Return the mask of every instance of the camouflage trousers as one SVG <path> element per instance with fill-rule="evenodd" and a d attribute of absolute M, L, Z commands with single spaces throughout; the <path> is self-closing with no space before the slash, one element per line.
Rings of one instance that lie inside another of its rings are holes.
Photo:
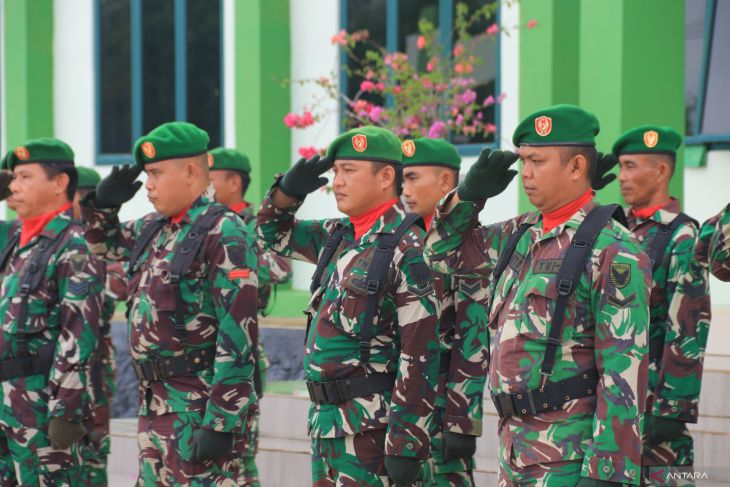
<path fill-rule="evenodd" d="M 197 462 L 192 460 L 193 435 L 202 422 L 202 414 L 195 412 L 186 412 L 161 415 L 141 416 L 138 423 L 139 469 L 138 486 L 158 486 L 231 487 L 239 485 L 243 461 L 248 452 L 248 441 L 241 435 L 235 439 L 233 449 L 229 455 L 216 461 Z"/>
<path fill-rule="evenodd" d="M 441 396 L 436 399 L 437 405 L 434 410 L 433 419 L 430 426 L 431 458 L 424 464 L 423 485 L 445 487 L 470 487 L 474 485 L 473 472 L 475 465 L 474 458 L 453 460 L 447 462 L 443 457 L 443 434 L 445 422 L 445 407 L 441 404 L 445 404 L 445 398 Z"/>
<path fill-rule="evenodd" d="M 317 487 L 369 486 L 374 487 L 394 486 L 396 484 L 388 478 L 384 463 L 384 453 L 386 433 L 386 429 L 380 429 L 337 438 L 312 438 L 312 486 Z"/>
<path fill-rule="evenodd" d="M 107 459 L 110 452 L 111 439 L 110 438 L 110 410 L 109 406 L 95 407 L 92 433 L 83 447 L 81 451 L 83 473 L 85 480 L 85 485 L 92 486 L 104 486 L 108 485 L 107 465 Z"/>
<path fill-rule="evenodd" d="M 237 485 L 249 487 L 260 487 L 259 474 L 255 458 L 258 451 L 259 429 L 259 415 L 257 414 L 252 416 L 247 424 L 245 435 L 245 440 L 247 444 L 245 454 L 242 459 L 241 474 Z"/>
<path fill-rule="evenodd" d="M 531 465 L 520 468 L 515 467 L 510 460 L 511 452 L 507 452 L 500 441 L 498 487 L 570 487 L 575 486 L 581 477 L 582 459 L 578 460 L 562 461 Z"/>
<path fill-rule="evenodd" d="M 655 445 L 649 444 L 646 428 L 650 416 L 646 414 L 644 424 L 642 462 L 642 485 L 653 485 L 658 483 L 658 478 L 664 478 L 659 485 L 674 486 L 691 486 L 695 484 L 691 481 L 667 479 L 663 467 L 676 466 L 692 466 L 694 461 L 693 438 L 685 425 L 681 435 L 673 440 Z"/>
<path fill-rule="evenodd" d="M 66 450 L 58 450 L 51 447 L 45 423 L 43 430 L 20 426 L 11 428 L 3 417 L 0 421 L 0 484 L 4 487 L 10 487 L 18 485 L 25 487 L 52 487 L 81 486 L 86 484 L 81 480 L 79 466 L 81 462 L 78 444 Z"/>

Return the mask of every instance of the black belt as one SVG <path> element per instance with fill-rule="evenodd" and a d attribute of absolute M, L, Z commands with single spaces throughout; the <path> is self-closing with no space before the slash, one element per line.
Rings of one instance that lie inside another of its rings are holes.
<path fill-rule="evenodd" d="M 656 360 L 660 359 L 663 355 L 663 351 L 665 340 L 665 335 L 660 335 L 649 339 L 649 358 L 652 360 Z"/>
<path fill-rule="evenodd" d="M 0 381 L 3 381 L 16 378 L 42 374 L 47 376 L 53 364 L 55 349 L 55 344 L 49 344 L 39 348 L 37 354 L 3 360 L 0 361 Z"/>
<path fill-rule="evenodd" d="M 439 370 L 439 374 L 446 374 L 450 371 L 451 359 L 452 351 L 450 350 L 440 352 Z"/>
<path fill-rule="evenodd" d="M 595 369 L 562 381 L 546 383 L 543 388 L 528 390 L 523 392 L 492 394 L 492 400 L 500 417 L 521 416 L 535 415 L 541 412 L 558 410 L 566 403 L 574 399 L 595 395 L 598 378 L 598 371 Z"/>
<path fill-rule="evenodd" d="M 214 362 L 215 352 L 215 348 L 207 348 L 209 349 L 197 350 L 188 352 L 183 356 L 156 359 L 141 361 L 132 360 L 132 364 L 137 380 L 158 381 L 172 377 L 183 376 L 191 376 L 212 366 Z"/>
<path fill-rule="evenodd" d="M 317 404 L 338 404 L 359 397 L 363 397 L 388 390 L 392 390 L 394 386 L 396 378 L 396 373 L 373 373 L 371 374 L 344 379 L 335 380 L 324 382 L 307 381 L 307 387 L 311 401 Z"/>

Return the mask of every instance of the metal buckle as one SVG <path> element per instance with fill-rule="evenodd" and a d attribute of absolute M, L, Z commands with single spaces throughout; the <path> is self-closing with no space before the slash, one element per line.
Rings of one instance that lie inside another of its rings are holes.
<path fill-rule="evenodd" d="M 504 418 L 515 416 L 515 409 L 514 404 L 512 400 L 512 395 L 507 393 L 503 393 L 501 394 L 497 394 L 496 398 L 499 404 L 499 408 L 501 412 L 500 416 Z"/>
<path fill-rule="evenodd" d="M 377 293 L 379 289 L 380 282 L 375 280 L 368 280 L 367 285 L 367 290 L 368 294 L 373 295 Z"/>
<path fill-rule="evenodd" d="M 327 396 L 322 383 L 312 381 L 307 383 L 308 390 L 310 394 L 310 400 L 317 404 L 323 404 L 327 402 Z"/>
<path fill-rule="evenodd" d="M 572 289 L 572 282 L 568 280 L 562 278 L 558 285 L 557 290 L 560 295 L 569 295 Z"/>

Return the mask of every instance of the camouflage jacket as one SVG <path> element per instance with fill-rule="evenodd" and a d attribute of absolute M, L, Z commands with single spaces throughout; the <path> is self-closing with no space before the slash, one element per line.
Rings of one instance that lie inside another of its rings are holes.
<path fill-rule="evenodd" d="M 311 404 L 308 425 L 310 434 L 315 437 L 340 437 L 365 431 L 387 428 L 385 454 L 425 459 L 429 456 L 429 428 L 432 417 L 438 371 L 439 344 L 432 275 L 423 262 L 422 253 L 423 231 L 414 227 L 405 234 L 397 248 L 389 272 L 389 280 L 378 313 L 379 326 L 374 334 L 368 372 L 398 373 L 393 390 L 354 399 L 337 404 Z M 363 375 L 366 371 L 360 361 L 359 338 L 367 296 L 365 276 L 376 247 L 375 241 L 378 234 L 395 232 L 405 215 L 403 204 L 399 203 L 390 209 L 358 240 L 354 240 L 354 231 L 348 231 L 327 267 L 320 288 L 311 298 L 309 309 L 312 322 L 306 341 L 304 369 L 307 380 L 320 382 Z M 348 218 L 325 220 L 296 220 L 294 216 L 301 203 L 285 209 L 274 208 L 269 192 L 257 216 L 257 230 L 265 245 L 284 256 L 316 264 L 327 239 L 338 224 L 353 228 Z"/>
<path fill-rule="evenodd" d="M 445 274 L 436 274 L 434 280 L 438 311 L 440 343 L 443 361 L 447 355 L 450 361 L 448 371 L 440 374 L 436 406 L 446 409 L 444 431 L 448 431 L 476 436 L 482 435 L 483 398 L 488 364 L 489 344 L 486 309 L 489 295 L 489 279 L 474 279 L 454 278 Z"/>
<path fill-rule="evenodd" d="M 19 286 L 41 239 L 53 239 L 66 229 L 46 267 L 38 287 L 29 297 L 26 320 L 24 325 L 27 335 L 27 350 L 33 355 L 44 345 L 55 344 L 55 358 L 48 376 L 38 375 L 4 380 L 1 394 L 4 411 L 0 418 L 12 417 L 19 414 L 19 421 L 24 427 L 43 428 L 48 417 L 57 417 L 78 423 L 88 420 L 91 414 L 91 399 L 89 395 L 89 361 L 97 345 L 98 325 L 101 309 L 104 270 L 90 254 L 84 241 L 80 227 L 73 220 L 70 210 L 54 217 L 40 234 L 21 248 L 15 248 L 8 260 L 0 279 L 0 315 L 2 319 L 2 330 L 0 334 L 0 361 L 17 357 L 18 349 L 16 336 L 20 326 L 16 319 L 20 307 Z M 13 228 L 11 235 L 21 230 L 19 221 Z"/>
<path fill-rule="evenodd" d="M 664 343 L 661 358 L 649 362 L 649 386 L 646 411 L 652 414 L 693 423 L 697 421 L 700 387 L 711 312 L 707 268 L 694 260 L 694 249 L 699 230 L 694 223 L 689 222 L 680 226 L 671 237 L 662 262 L 653 274 L 650 303 L 650 341 L 657 340 Z M 661 226 L 670 224 L 680 212 L 680 203 L 674 199 L 648 219 L 639 219 L 630 208 L 626 211 L 629 228 L 636 236 L 641 246 L 647 253 Z"/>
<path fill-rule="evenodd" d="M 169 271 L 175 245 L 187 235 L 196 219 L 212 206 L 208 199 L 200 196 L 179 223 L 168 220 L 141 256 L 139 270 L 129 277 L 127 305 L 130 353 L 135 361 L 182 356 L 191 350 L 215 348 L 215 365 L 192 376 L 180 376 L 160 381 L 142 381 L 140 385 L 140 415 L 160 415 L 170 413 L 196 411 L 204 413 L 203 426 L 218 431 L 243 433 L 246 424 L 245 415 L 255 410 L 256 397 L 253 387 L 254 356 L 252 352 L 258 338 L 256 307 L 257 279 L 256 272 L 257 262 L 253 238 L 238 217 L 226 211 L 206 235 L 200 250 L 187 274 L 179 281 L 186 306 L 184 310 L 187 347 L 183 346 L 174 328 L 175 302 Z M 118 209 L 98 209 L 90 206 L 82 206 L 82 216 L 86 229 L 86 238 L 90 248 L 99 257 L 110 261 L 128 260 L 143 225 L 159 215 L 151 214 L 139 220 L 120 224 L 118 218 Z"/>
<path fill-rule="evenodd" d="M 596 367 L 599 374 L 597 396 L 570 400 L 561 410 L 530 416 L 504 418 L 499 423 L 501 441 L 514 467 L 520 468 L 541 463 L 583 459 L 582 476 L 618 482 L 639 484 L 642 446 L 640 435 L 647 377 L 648 302 L 650 275 L 648 259 L 628 231 L 617 223 L 611 221 L 601 232 L 574 295 L 568 304 L 551 380 L 555 383 Z M 557 270 L 578 227 L 595 204 L 591 201 L 563 224 L 543 234 L 539 213 L 528 213 L 508 221 L 488 226 L 478 226 L 478 214 L 484 203 L 461 201 L 449 213 L 442 213 L 452 199 L 450 194 L 439 206 L 427 238 L 424 259 L 437 272 L 467 277 L 490 277 L 509 236 L 524 222 L 534 224 L 519 242 L 511 260 L 498 282 L 491 282 L 495 292 L 489 320 L 496 333 L 489 370 L 491 393 L 513 393 L 538 388 L 541 381 L 539 370 L 544 357 L 551 316 L 557 297 Z"/>
<path fill-rule="evenodd" d="M 702 225 L 699 238 L 696 249 L 696 258 L 702 262 L 709 263 L 710 271 L 714 276 L 723 281 L 730 282 L 730 203 L 725 208 L 716 215 L 709 219 Z"/>
<path fill-rule="evenodd" d="M 256 248 L 258 256 L 258 283 L 259 287 L 258 296 L 258 304 L 259 310 L 264 311 L 268 306 L 272 291 L 272 286 L 274 285 L 287 283 L 292 277 L 292 272 L 290 260 L 271 251 L 265 249 L 263 245 L 260 241 L 256 240 Z M 251 205 L 248 202 L 246 206 L 239 214 L 248 228 L 251 235 L 256 235 L 255 229 L 256 219 L 253 213 Z"/>

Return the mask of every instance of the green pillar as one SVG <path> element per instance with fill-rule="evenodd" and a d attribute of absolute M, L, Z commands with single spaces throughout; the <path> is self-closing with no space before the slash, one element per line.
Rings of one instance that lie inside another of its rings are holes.
<path fill-rule="evenodd" d="M 5 0 L 2 16 L 4 37 L 4 47 L 6 103 L 6 126 L 7 146 L 11 148 L 33 138 L 53 135 L 53 0 Z"/>
<path fill-rule="evenodd" d="M 616 0 L 608 2 L 599 0 L 568 1 L 558 0 L 523 0 L 520 4 L 522 25 L 534 17 L 539 23 L 534 30 L 520 30 L 520 115 L 525 116 L 538 108 L 558 103 L 575 103 L 596 114 L 601 124 L 601 130 L 597 142 L 599 151 L 608 151 L 621 133 L 635 126 L 648 123 L 672 126 L 682 133 L 685 125 L 684 100 L 684 0 L 668 2 L 660 0 Z M 676 170 L 670 188 L 673 195 L 681 198 L 683 193 L 683 156 L 679 154 Z M 600 193 L 602 203 L 622 203 L 617 182 Z M 524 194 L 520 191 L 520 211 L 533 209 Z"/>
<path fill-rule="evenodd" d="M 235 1 L 235 108 L 236 148 L 250 156 L 252 167 L 252 182 L 247 194 L 247 199 L 258 204 L 271 184 L 275 174 L 288 168 L 290 164 L 290 131 L 283 123 L 283 118 L 290 109 L 290 88 L 282 85 L 282 81 L 290 77 L 290 29 L 288 0 L 248 0 L 244 2 Z"/>

